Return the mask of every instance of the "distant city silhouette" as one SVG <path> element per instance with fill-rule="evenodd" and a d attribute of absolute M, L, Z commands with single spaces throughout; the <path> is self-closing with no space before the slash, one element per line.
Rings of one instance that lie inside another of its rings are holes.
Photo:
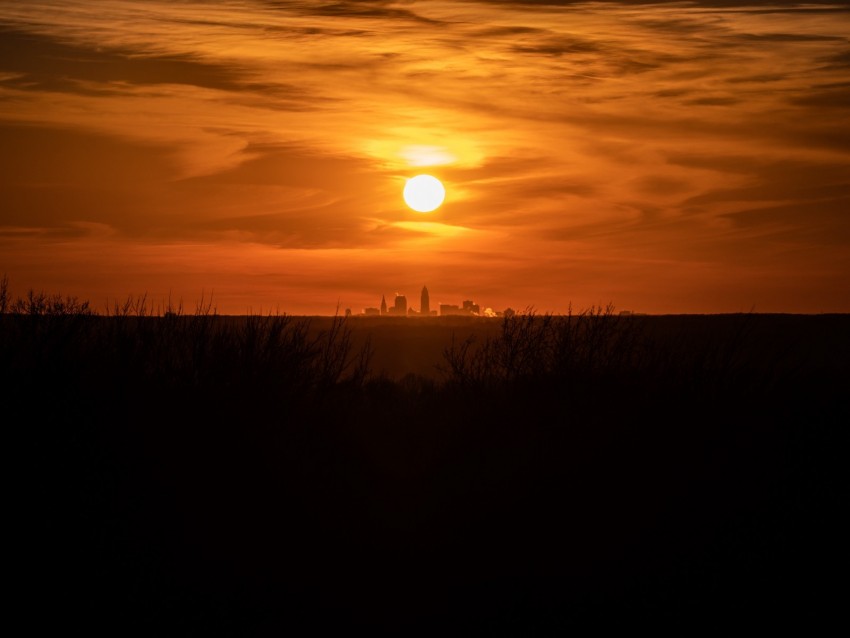
<path fill-rule="evenodd" d="M 418 311 L 408 306 L 407 297 L 397 292 L 392 306 L 388 306 L 384 294 L 381 298 L 380 307 L 366 307 L 360 316 L 413 316 L 417 317 L 434 316 L 471 316 L 494 317 L 510 316 L 516 313 L 513 309 L 508 308 L 503 311 L 496 311 L 488 307 L 482 311 L 480 305 L 472 300 L 463 300 L 461 305 L 440 303 L 438 307 L 440 311 L 431 309 L 430 296 L 427 286 L 423 286 L 420 296 L 420 305 Z M 346 309 L 346 316 L 351 316 L 351 309 Z"/>

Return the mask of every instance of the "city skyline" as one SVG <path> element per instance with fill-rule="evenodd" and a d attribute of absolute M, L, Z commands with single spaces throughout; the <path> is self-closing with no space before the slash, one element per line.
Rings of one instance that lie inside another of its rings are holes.
<path fill-rule="evenodd" d="M 392 305 L 387 304 L 386 295 L 382 293 L 380 306 L 376 307 L 372 306 L 364 307 L 362 312 L 354 313 L 350 307 L 346 308 L 345 315 L 393 317 L 473 316 L 500 317 L 506 314 L 512 314 L 516 311 L 509 307 L 504 310 L 495 310 L 486 306 L 482 312 L 481 306 L 470 299 L 464 299 L 460 305 L 438 302 L 438 311 L 430 308 L 430 294 L 426 284 L 420 292 L 420 304 L 418 310 L 408 305 L 406 294 L 396 292 Z"/>

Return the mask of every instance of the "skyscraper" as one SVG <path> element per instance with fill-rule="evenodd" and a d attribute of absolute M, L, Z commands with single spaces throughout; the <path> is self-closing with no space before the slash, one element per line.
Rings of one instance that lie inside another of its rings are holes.
<path fill-rule="evenodd" d="M 386 315 L 387 313 L 387 306 L 386 302 L 385 297 L 383 294 L 380 309 L 380 314 L 382 315 Z"/>
<path fill-rule="evenodd" d="M 395 303 L 393 310 L 393 314 L 396 314 L 402 316 L 407 316 L 407 303 L 406 296 L 402 295 L 396 294 Z"/>
<path fill-rule="evenodd" d="M 430 307 L 429 294 L 426 286 L 423 287 L 421 294 L 420 311 L 420 315 L 425 316 L 430 316 Z"/>

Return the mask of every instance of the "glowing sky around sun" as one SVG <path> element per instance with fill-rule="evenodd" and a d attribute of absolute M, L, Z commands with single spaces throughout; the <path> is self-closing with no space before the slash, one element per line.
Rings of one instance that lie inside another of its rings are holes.
<path fill-rule="evenodd" d="M 82 296 L 96 305 L 132 294 L 181 297 L 189 303 L 212 291 L 220 313 L 266 310 L 330 315 L 338 303 L 357 312 L 398 291 L 412 299 L 427 284 L 434 306 L 473 298 L 484 307 L 562 311 L 604 302 L 641 312 L 850 311 L 850 5 L 728 2 L 616 3 L 461 1 L 300 2 L 0 1 L 0 268 L 17 294 L 31 288 Z M 410 211 L 401 195 L 407 179 L 422 172 L 436 176 L 446 186 L 447 202 L 427 216 Z"/>

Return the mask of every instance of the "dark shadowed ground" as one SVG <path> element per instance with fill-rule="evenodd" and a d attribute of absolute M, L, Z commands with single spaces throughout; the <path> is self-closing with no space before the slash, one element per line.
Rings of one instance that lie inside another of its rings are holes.
<path fill-rule="evenodd" d="M 359 629 L 400 634 L 440 632 L 550 634 L 578 626 L 635 623 L 819 622 L 838 615 L 841 581 L 838 470 L 843 462 L 839 433 L 848 424 L 850 317 L 773 315 L 623 317 L 600 310 L 569 318 L 518 317 L 513 320 L 311 318 L 137 317 L 94 317 L 74 308 L 61 314 L 0 314 L 0 378 L 11 464 L 14 601 L 33 630 L 56 625 L 112 635 L 273 635 Z M 357 359 L 369 335 L 373 356 Z"/>

